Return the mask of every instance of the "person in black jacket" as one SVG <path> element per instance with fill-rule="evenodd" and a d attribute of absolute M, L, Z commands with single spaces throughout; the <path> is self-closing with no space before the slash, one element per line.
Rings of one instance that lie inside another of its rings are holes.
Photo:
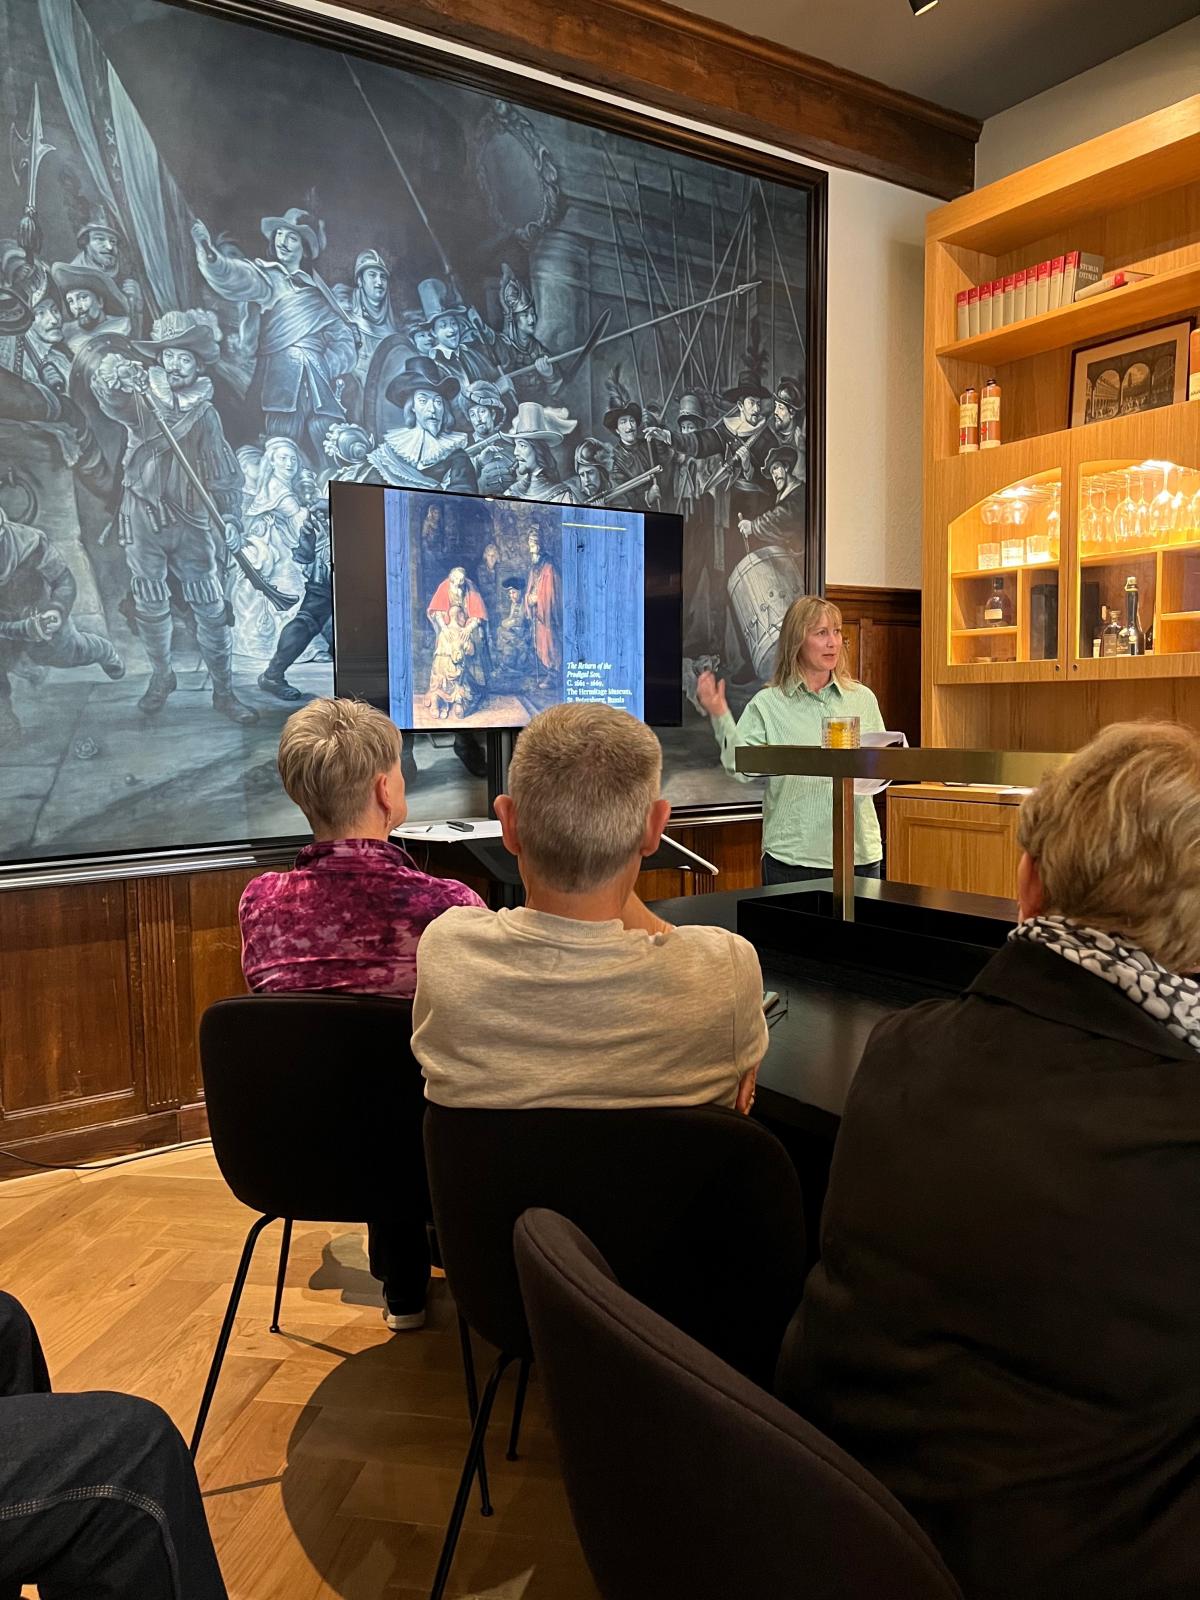
<path fill-rule="evenodd" d="M 1200 736 L 1180 726 L 1148 723 L 1111 725 L 1026 799 L 1020 817 L 1019 927 L 960 998 L 919 1004 L 880 1023 L 868 1044 L 845 1108 L 823 1221 L 822 1254 L 782 1353 L 777 1383 L 783 1397 L 881 1478 L 923 1524 L 972 1600 L 1180 1600 L 1200 1594 L 1200 1015 L 1200 955 Z"/>

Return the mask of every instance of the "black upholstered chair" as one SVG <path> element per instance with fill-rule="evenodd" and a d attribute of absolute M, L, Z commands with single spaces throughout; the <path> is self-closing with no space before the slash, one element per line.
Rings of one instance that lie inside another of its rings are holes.
<path fill-rule="evenodd" d="M 271 1330 L 277 1333 L 293 1221 L 367 1222 L 411 1216 L 414 1228 L 423 1227 L 430 1214 L 420 1127 L 425 1106 L 420 1068 L 411 1055 L 412 1001 L 353 995 L 300 995 L 234 997 L 211 1005 L 200 1020 L 199 1041 L 209 1126 L 218 1167 L 236 1198 L 259 1214 L 247 1235 L 194 1427 L 190 1451 L 196 1456 L 257 1239 L 270 1221 L 284 1219 Z"/>
<path fill-rule="evenodd" d="M 516 1261 L 574 1523 L 593 1577 L 604 1600 L 661 1600 L 662 1595 L 687 1595 L 690 1600 L 799 1600 L 962 1600 L 959 1589 L 927 1537 L 885 1487 L 818 1431 L 625 1291 L 595 1246 L 571 1223 L 551 1211 L 531 1210 L 515 1226 Z"/>
<path fill-rule="evenodd" d="M 511 1362 L 521 1364 L 509 1456 L 514 1456 L 532 1348 L 513 1256 L 512 1229 L 522 1212 L 539 1205 L 562 1211 L 598 1241 L 625 1281 L 656 1310 L 754 1380 L 769 1386 L 785 1328 L 801 1296 L 806 1261 L 803 1207 L 798 1179 L 786 1151 L 766 1129 L 734 1112 L 711 1107 L 679 1109 L 485 1111 L 429 1105 L 424 1125 L 427 1166 L 443 1266 L 458 1308 L 474 1428 L 430 1600 L 442 1596 L 498 1386 Z M 468 1327 L 501 1352 L 480 1400 L 476 1400 Z"/>

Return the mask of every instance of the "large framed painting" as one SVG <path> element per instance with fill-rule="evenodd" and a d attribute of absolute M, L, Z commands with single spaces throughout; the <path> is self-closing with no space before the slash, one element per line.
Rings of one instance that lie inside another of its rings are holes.
<path fill-rule="evenodd" d="M 332 685 L 328 484 L 334 477 L 681 512 L 685 520 L 683 726 L 664 730 L 667 794 L 682 811 L 755 803 L 755 792 L 728 778 L 694 694 L 697 673 L 715 667 L 739 710 L 764 680 L 787 602 L 821 583 L 825 175 L 591 101 L 277 6 L 128 0 L 0 0 L 0 114 L 9 161 L 0 170 L 0 859 L 10 863 L 282 839 L 303 829 L 275 777 L 275 746 L 288 713 Z M 405 766 L 414 817 L 478 815 L 485 804 L 479 736 L 452 728 L 406 741 Z M 490 544 L 461 554 L 481 592 L 526 576 L 527 553 Z"/>

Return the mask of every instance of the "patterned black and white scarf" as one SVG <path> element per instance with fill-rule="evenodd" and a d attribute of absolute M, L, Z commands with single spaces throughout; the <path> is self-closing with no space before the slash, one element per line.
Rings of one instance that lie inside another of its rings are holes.
<path fill-rule="evenodd" d="M 1168 1031 L 1200 1053 L 1200 980 L 1174 974 L 1137 947 L 1112 934 L 1077 924 L 1059 916 L 1039 916 L 1018 924 L 1009 937 L 1037 942 L 1105 981 L 1115 985 L 1133 1003 L 1164 1024 Z"/>

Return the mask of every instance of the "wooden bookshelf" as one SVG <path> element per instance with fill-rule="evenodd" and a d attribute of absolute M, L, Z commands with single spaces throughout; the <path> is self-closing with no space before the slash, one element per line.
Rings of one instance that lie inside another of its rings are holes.
<path fill-rule="evenodd" d="M 938 347 L 936 356 L 996 367 L 1062 348 L 1082 345 L 1185 314 L 1200 304 L 1200 261 L 997 329 Z"/>
<path fill-rule="evenodd" d="M 1074 749 L 1104 724 L 1128 717 L 1163 716 L 1200 724 L 1200 526 L 1178 521 L 1167 530 L 1102 547 L 1089 538 L 1100 497 L 1095 485 L 1110 478 L 1128 497 L 1147 496 L 1155 462 L 1180 468 L 1172 483 L 1200 489 L 1200 403 L 1175 404 L 1072 429 L 1069 424 L 1072 351 L 1164 323 L 1200 316 L 1200 99 L 1199 95 L 943 206 L 928 216 L 926 245 L 923 715 L 924 743 L 981 748 Z M 1075 249 L 1101 255 L 1105 272 L 1125 268 L 1153 274 L 1142 282 L 964 340 L 957 339 L 955 297 L 959 291 Z M 1059 484 L 1055 557 L 993 567 L 981 565 L 976 546 L 1007 537 L 984 513 L 1014 495 L 1027 495 L 1043 511 L 1022 526 L 1045 535 L 1045 485 Z M 1141 658 L 1092 658 L 1097 604 L 1119 605 L 1128 574 L 1138 577 L 1142 626 L 1155 626 L 1155 653 Z M 957 451 L 958 393 L 993 376 L 1001 383 L 1003 446 L 961 457 Z M 977 627 L 977 606 L 998 570 L 1015 605 L 1015 624 L 1005 628 Z"/>

